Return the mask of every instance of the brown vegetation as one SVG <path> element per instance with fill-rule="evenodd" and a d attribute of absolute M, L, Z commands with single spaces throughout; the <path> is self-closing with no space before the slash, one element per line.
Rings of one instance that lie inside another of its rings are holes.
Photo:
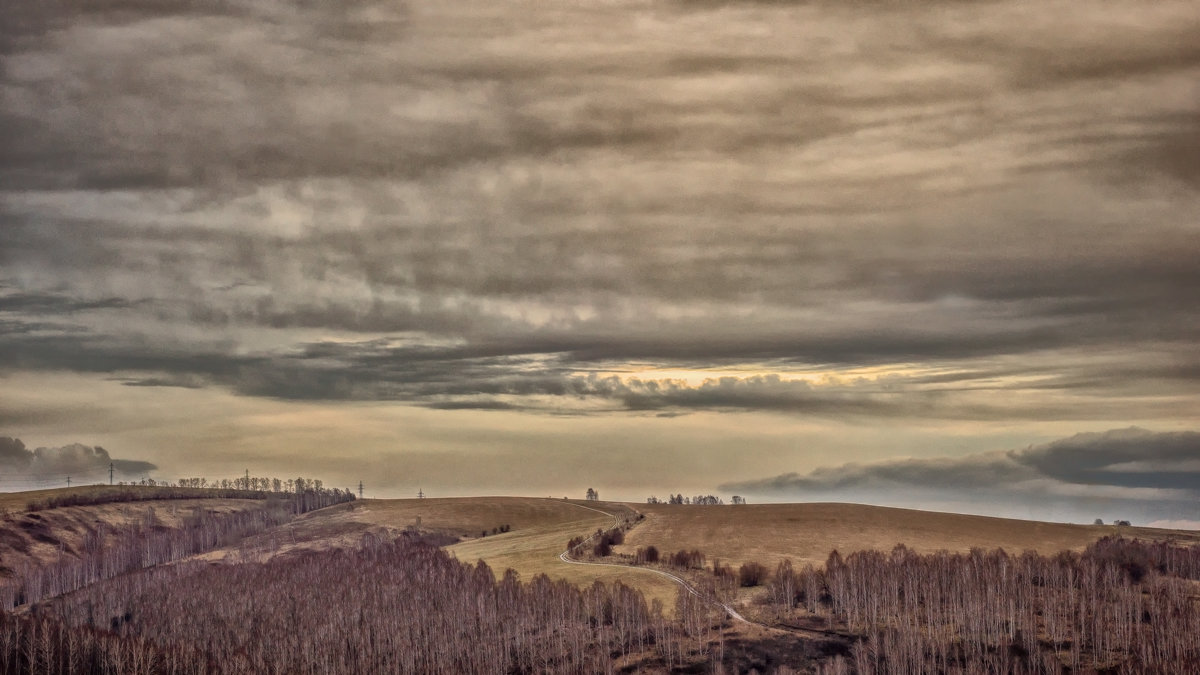
<path fill-rule="evenodd" d="M 830 664 L 830 672 L 883 673 L 974 672 L 1040 673 L 1080 672 L 1165 673 L 1200 672 L 1200 610 L 1192 580 L 1200 578 L 1200 546 L 1183 547 L 1113 538 L 1102 539 L 1081 554 L 1064 552 L 1049 558 L 1029 552 L 1014 557 L 1001 550 L 919 555 L 900 545 L 888 554 L 872 551 L 856 552 L 844 557 L 831 552 L 823 570 L 808 566 L 796 573 L 788 562 L 777 568 L 766 598 L 784 623 L 842 633 L 853 643 L 848 660 Z"/>
<path fill-rule="evenodd" d="M 336 503 L 353 500 L 353 494 L 348 490 L 325 488 L 321 480 L 251 478 L 228 480 L 205 487 L 201 479 L 180 479 L 178 486 L 156 485 L 121 484 L 110 486 L 98 485 L 72 489 L 58 489 L 30 493 L 24 504 L 24 511 L 34 512 L 60 508 L 150 501 L 206 499 L 248 499 L 261 500 L 284 497 L 295 500 L 297 511 L 301 513 Z M 16 494 L 3 501 L 11 503 Z"/>
<path fill-rule="evenodd" d="M 1049 556 L 1063 550 L 1081 551 L 1099 538 L 1116 532 L 1115 528 L 1029 521 L 850 504 L 805 503 L 797 504 L 749 504 L 734 506 L 692 507 L 657 504 L 637 505 L 647 519 L 627 535 L 625 546 L 616 548 L 617 553 L 635 554 L 637 549 L 652 545 L 661 551 L 698 550 L 736 566 L 754 560 L 772 569 L 786 558 L 797 564 L 822 565 L 831 549 L 847 553 L 863 550 L 888 551 L 899 542 L 919 553 L 936 553 L 939 549 L 965 553 L 973 548 L 1038 551 Z M 1168 537 L 1200 542 L 1200 534 L 1141 528 L 1121 528 L 1122 535 L 1150 540 Z"/>
<path fill-rule="evenodd" d="M 767 570 L 765 566 L 759 563 L 751 561 L 742 564 L 739 569 L 738 579 L 741 587 L 753 587 L 758 586 L 767 578 Z"/>
<path fill-rule="evenodd" d="M 197 562 L 161 567 L 111 579 L 37 608 L 38 625 L 10 618 L 0 625 L 0 673 L 59 673 L 72 658 L 90 664 L 118 670 L 131 673 L 150 672 L 149 665 L 133 666 L 133 659 L 153 659 L 157 673 L 329 673 L 346 672 L 459 673 L 526 672 L 596 673 L 614 671 L 614 658 L 637 654 L 647 668 L 660 670 L 691 664 L 708 653 L 714 617 L 705 607 L 684 598 L 681 623 L 668 620 L 636 591 L 621 584 L 597 584 L 585 589 L 539 576 L 524 584 L 512 571 L 497 580 L 485 564 L 471 565 L 458 562 L 440 550 L 402 537 L 392 541 L 364 541 L 362 548 L 282 557 L 266 563 L 215 567 Z"/>
<path fill-rule="evenodd" d="M 638 514 L 624 506 L 592 502 L 610 516 L 560 500 L 489 498 L 485 509 L 466 500 L 349 503 L 296 518 L 302 505 L 273 498 L 238 511 L 214 512 L 199 502 L 171 501 L 159 512 L 141 502 L 122 507 L 140 515 L 116 525 L 94 525 L 82 537 L 65 541 L 59 518 L 113 505 L 12 514 L 0 530 L 0 547 L 59 547 L 59 562 L 39 567 L 0 565 L 0 602 L 33 602 L 21 615 L 0 616 L 0 673 L 501 672 L 728 672 L 917 673 L 1197 672 L 1200 652 L 1190 638 L 1200 633 L 1200 546 L 1107 537 L 1073 552 L 1006 554 L 1002 550 L 922 553 L 907 547 L 827 555 L 824 567 L 769 558 L 770 567 L 746 555 L 726 557 L 729 541 L 714 551 L 688 546 L 664 555 L 652 544 L 621 553 L 622 542 L 642 537 Z M 674 568 L 699 594 L 679 589 L 662 576 L 621 567 L 568 566 L 556 560 L 564 541 L 577 558 L 600 557 Z M 471 537 L 442 552 L 426 542 L 458 539 L 450 530 L 424 526 L 454 524 L 454 511 L 464 514 L 462 529 L 490 521 L 486 538 Z M 782 628 L 729 623 L 717 601 L 754 603 L 742 612 Z M 468 553 L 580 576 L 506 573 Z M 642 582 L 644 577 L 667 583 L 673 602 L 615 581 Z M 229 565 L 211 565 L 190 553 L 224 547 Z M 296 540 L 336 536 L 337 545 L 305 549 Z M 679 510 L 713 514 L 754 510 L 742 505 Z M 1041 524 L 1000 520 L 1003 536 Z M 192 505 L 167 528 L 165 514 Z M 614 583 L 592 583 L 587 575 L 607 575 Z M 898 516 L 885 508 L 871 517 L 884 520 Z M 693 541 L 714 537 L 711 531 L 690 534 Z M 946 514 L 919 514 L 936 523 Z"/>
<path fill-rule="evenodd" d="M 62 518 L 59 511 L 93 513 L 94 506 L 79 507 L 77 503 L 110 504 L 120 497 L 132 495 L 134 502 L 146 502 L 146 492 L 111 490 L 93 494 L 72 494 L 62 500 L 71 504 L 6 517 L 3 542 L 9 549 L 21 553 L 21 557 L 5 556 L 4 578 L 0 580 L 0 611 L 75 590 L 97 581 L 134 570 L 175 560 L 240 541 L 249 535 L 265 531 L 290 520 L 299 513 L 354 498 L 347 492 L 332 490 L 313 490 L 287 495 L 268 492 L 268 499 L 256 503 L 256 508 L 222 512 L 206 508 L 202 499 L 172 527 L 164 524 L 153 507 L 147 507 L 133 520 L 113 522 L 98 519 L 80 522 Z M 57 554 L 47 561 L 29 555 L 30 549 L 21 533 L 36 543 L 57 547 Z M 73 547 L 66 542 L 60 529 L 73 522 L 83 527 Z M 166 499 L 181 499 L 173 488 L 165 491 Z"/>
<path fill-rule="evenodd" d="M 101 523 L 87 533 L 76 555 L 64 556 L 46 565 L 29 564 L 24 561 L 13 571 L 11 578 L 0 584 L 0 608 L 7 609 L 73 591 L 92 583 L 131 571 L 175 560 L 239 540 L 248 534 L 265 530 L 287 521 L 295 514 L 285 502 L 270 502 L 262 507 L 225 514 L 215 514 L 197 506 L 180 529 L 163 527 L 152 510 L 147 511 L 144 520 L 117 528 Z"/>
<path fill-rule="evenodd" d="M 269 492 L 211 488 L 144 487 L 140 486 L 112 486 L 77 492 L 64 492 L 29 501 L 26 510 L 32 512 L 69 507 L 148 501 L 197 499 L 266 499 L 273 494 Z"/>

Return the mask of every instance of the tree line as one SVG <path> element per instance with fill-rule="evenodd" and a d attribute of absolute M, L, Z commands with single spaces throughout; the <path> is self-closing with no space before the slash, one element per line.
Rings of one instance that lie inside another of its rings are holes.
<path fill-rule="evenodd" d="M 666 501 L 662 501 L 656 496 L 651 496 L 647 498 L 646 503 L 651 504 L 690 505 L 722 505 L 725 503 L 723 499 L 714 495 L 698 495 L 691 497 L 686 497 L 681 494 L 670 494 Z M 746 502 L 744 498 L 740 496 L 735 496 L 731 499 L 733 504 L 745 504 Z"/>
<path fill-rule="evenodd" d="M 99 505 L 110 503 L 159 500 L 216 498 L 233 499 L 267 499 L 273 497 L 295 497 L 301 506 L 308 510 L 355 499 L 350 489 L 326 488 L 321 480 L 300 478 L 290 479 L 245 477 L 245 478 L 215 480 L 211 482 L 203 478 L 182 478 L 174 485 L 152 479 L 144 479 L 136 483 L 121 482 L 115 486 L 96 486 L 81 492 L 69 492 L 29 501 L 26 511 L 39 511 L 65 507 Z"/>

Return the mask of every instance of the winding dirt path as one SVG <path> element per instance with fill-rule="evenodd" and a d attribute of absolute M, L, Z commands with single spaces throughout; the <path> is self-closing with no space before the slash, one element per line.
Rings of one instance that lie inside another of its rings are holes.
<path fill-rule="evenodd" d="M 570 548 L 559 554 L 559 559 L 563 562 L 568 564 L 620 568 L 626 570 L 637 571 L 656 574 L 666 578 L 681 586 L 692 595 L 705 601 L 713 603 L 720 607 L 735 621 L 748 624 L 759 625 L 746 619 L 732 607 L 718 600 L 701 595 L 695 588 L 684 579 L 672 573 L 656 569 L 623 564 L 588 562 L 573 559 L 569 556 Z M 615 526 L 619 526 L 621 522 L 620 518 L 611 513 L 579 504 L 572 504 L 578 507 L 599 513 L 613 518 Z M 583 543 L 590 541 L 595 538 L 596 534 L 591 534 Z"/>
<path fill-rule="evenodd" d="M 761 629 L 770 634 L 790 636 L 813 640 L 827 640 L 831 638 L 845 639 L 851 637 L 834 630 L 823 630 L 790 626 L 770 625 L 747 619 L 729 605 L 714 598 L 702 595 L 693 586 L 680 576 L 658 569 L 621 564 L 589 562 L 574 560 L 569 555 L 569 548 L 558 555 L 561 562 L 568 564 L 597 566 L 619 568 L 625 570 L 657 574 L 677 584 L 699 599 L 714 604 L 724 610 L 730 618 L 739 623 Z M 572 505 L 613 518 L 614 527 L 621 525 L 621 519 L 612 513 L 580 504 Z M 583 541 L 591 541 L 597 535 L 593 534 Z"/>

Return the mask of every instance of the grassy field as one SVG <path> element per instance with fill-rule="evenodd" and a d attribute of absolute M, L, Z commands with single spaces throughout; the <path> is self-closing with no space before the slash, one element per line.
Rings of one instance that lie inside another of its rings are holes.
<path fill-rule="evenodd" d="M 676 587 L 665 579 L 643 571 L 569 565 L 557 558 L 570 538 L 612 526 L 614 518 L 636 514 L 630 506 L 616 503 L 516 497 L 384 500 L 365 500 L 343 508 L 314 513 L 298 521 L 294 526 L 300 539 L 324 540 L 330 546 L 343 545 L 369 531 L 395 532 L 419 525 L 420 530 L 451 533 L 465 539 L 447 549 L 460 560 L 473 563 L 482 559 L 498 577 L 511 567 L 525 580 L 544 573 L 554 579 L 563 579 L 579 585 L 589 585 L 598 580 L 608 583 L 619 580 L 642 590 L 649 599 L 660 599 L 668 609 L 674 602 Z M 511 526 L 511 532 L 492 535 L 491 530 L 502 525 Z M 479 536 L 485 530 L 490 533 L 486 536 Z"/>
<path fill-rule="evenodd" d="M 1034 550 L 1047 555 L 1062 550 L 1081 550 L 1097 538 L 1118 532 L 1114 526 L 1060 524 L 839 503 L 804 503 L 725 506 L 637 505 L 647 520 L 630 532 L 618 552 L 631 553 L 639 547 L 654 545 L 664 554 L 684 549 L 699 549 L 711 561 L 713 557 L 735 564 L 755 560 L 772 568 L 786 557 L 801 566 L 805 563 L 822 564 L 834 548 L 843 554 L 858 550 L 889 550 L 900 542 L 918 552 L 967 551 L 973 547 L 1002 548 L 1011 552 Z M 1200 533 L 1124 527 L 1119 530 L 1125 536 L 1155 539 L 1169 537 L 1200 542 Z"/>

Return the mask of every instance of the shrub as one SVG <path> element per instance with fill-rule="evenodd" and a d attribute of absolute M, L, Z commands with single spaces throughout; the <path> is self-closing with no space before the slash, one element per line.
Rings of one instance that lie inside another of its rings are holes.
<path fill-rule="evenodd" d="M 763 565 L 756 562 L 747 562 L 740 567 L 738 576 L 741 587 L 752 587 L 760 585 L 766 579 L 767 573 L 767 569 Z"/>
<path fill-rule="evenodd" d="M 659 562 L 659 553 L 656 547 L 652 546 L 645 548 L 638 548 L 635 555 L 636 561 L 639 564 L 653 564 Z"/>
<path fill-rule="evenodd" d="M 659 562 L 660 556 L 658 549 L 654 546 L 648 546 L 645 551 L 645 559 L 647 563 L 655 563 Z"/>
<path fill-rule="evenodd" d="M 691 568 L 700 568 L 704 566 L 705 556 L 699 551 L 694 549 L 690 551 L 681 550 L 671 556 L 669 561 L 672 566 L 686 569 Z"/>

